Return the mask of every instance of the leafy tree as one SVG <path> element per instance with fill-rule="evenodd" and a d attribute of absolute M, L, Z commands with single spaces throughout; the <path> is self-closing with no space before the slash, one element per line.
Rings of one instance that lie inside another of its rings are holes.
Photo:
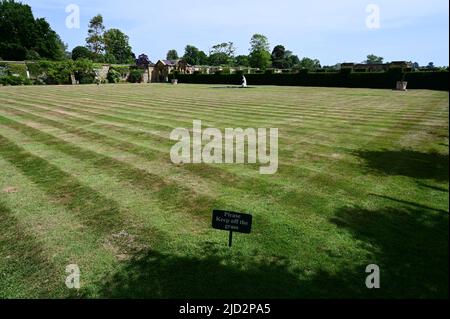
<path fill-rule="evenodd" d="M 65 58 L 65 46 L 57 34 L 51 28 L 45 19 L 41 18 L 35 20 L 30 6 L 19 3 L 12 0 L 0 0 L 0 56 L 4 59 L 14 60 L 35 59 L 43 58 L 53 60 L 61 60 Z"/>
<path fill-rule="evenodd" d="M 177 60 L 179 59 L 178 52 L 174 49 L 167 51 L 166 59 L 169 60 Z"/>
<path fill-rule="evenodd" d="M 280 69 L 284 69 L 287 68 L 286 53 L 285 47 L 281 45 L 276 45 L 278 46 L 275 46 L 272 52 L 271 58 L 272 60 L 272 67 Z"/>
<path fill-rule="evenodd" d="M 240 56 L 236 56 L 235 60 L 235 64 L 238 66 L 248 66 L 250 65 L 249 61 L 249 57 L 246 55 L 238 55 Z"/>
<path fill-rule="evenodd" d="M 313 59 L 306 57 L 302 59 L 298 65 L 298 68 L 303 69 L 305 69 L 309 71 L 316 71 L 316 70 L 321 68 L 321 66 L 320 61 L 316 59 Z"/>
<path fill-rule="evenodd" d="M 229 42 L 227 43 L 223 43 L 215 45 L 211 48 L 209 58 L 209 63 L 216 66 L 223 65 L 229 65 L 233 64 L 235 49 L 233 42 Z"/>
<path fill-rule="evenodd" d="M 105 28 L 103 24 L 103 17 L 99 14 L 91 19 L 89 24 L 88 35 L 86 39 L 88 49 L 92 52 L 97 56 L 101 55 L 104 51 L 105 44 L 103 35 L 105 31 Z"/>
<path fill-rule="evenodd" d="M 193 65 L 205 65 L 209 63 L 208 58 L 208 57 L 204 51 L 200 51 L 199 49 L 192 45 L 186 45 L 185 50 L 183 58 L 188 64 Z"/>
<path fill-rule="evenodd" d="M 35 50 L 40 56 L 52 60 L 63 60 L 65 57 L 65 51 L 67 46 L 64 44 L 59 36 L 56 32 L 52 30 L 48 22 L 44 18 L 40 18 L 36 20 L 36 28 L 37 36 Z"/>
<path fill-rule="evenodd" d="M 250 47 L 251 45 L 250 52 L 259 51 L 269 51 L 269 47 L 270 45 L 267 37 L 261 34 L 254 34 L 251 39 L 250 42 Z"/>
<path fill-rule="evenodd" d="M 77 61 L 75 60 L 82 59 L 91 59 L 92 55 L 90 51 L 86 47 L 82 46 L 76 46 L 72 51 L 72 60 Z"/>
<path fill-rule="evenodd" d="M 370 64 L 378 64 L 383 63 L 384 58 L 382 57 L 371 54 L 370 53 L 367 57 L 367 60 L 363 63 Z"/>
<path fill-rule="evenodd" d="M 204 51 L 199 51 L 198 56 L 198 65 L 205 65 L 209 64 L 209 59 L 207 55 Z"/>
<path fill-rule="evenodd" d="M 291 68 L 300 63 L 300 60 L 298 56 L 293 54 L 291 51 L 287 50 L 285 53 L 285 57 L 287 62 L 287 68 Z"/>
<path fill-rule="evenodd" d="M 429 62 L 426 68 L 429 69 L 434 69 L 435 67 L 434 62 Z"/>
<path fill-rule="evenodd" d="M 134 61 L 131 47 L 129 44 L 129 37 L 121 31 L 117 29 L 111 29 L 106 31 L 103 36 L 105 48 L 107 62 L 112 63 L 126 64 Z"/>
<path fill-rule="evenodd" d="M 3 59 L 14 60 L 23 60 L 27 57 L 27 52 L 34 47 L 36 39 L 35 26 L 35 21 L 31 9 L 28 5 L 24 5 L 10 1 L 0 1 L 0 55 Z"/>
<path fill-rule="evenodd" d="M 249 63 L 251 67 L 259 68 L 263 70 L 270 66 L 271 62 L 271 55 L 268 50 L 270 45 L 266 36 L 259 34 L 254 34 L 250 41 L 250 47 Z"/>
<path fill-rule="evenodd" d="M 148 66 L 151 62 L 146 54 L 141 54 L 135 61 L 137 66 L 143 68 L 147 68 Z"/>
<path fill-rule="evenodd" d="M 293 55 L 292 51 L 286 50 L 284 46 L 280 45 L 277 45 L 273 50 L 271 57 L 272 61 L 272 65 L 274 68 L 283 69 L 288 69 L 300 63 L 298 56 L 294 55 Z"/>
<path fill-rule="evenodd" d="M 249 56 L 249 63 L 251 67 L 258 68 L 264 70 L 269 67 L 270 67 L 271 63 L 271 55 L 268 51 L 264 50 L 259 50 L 261 51 L 256 51 L 252 52 Z"/>
<path fill-rule="evenodd" d="M 199 49 L 194 46 L 190 45 L 187 45 L 185 48 L 185 52 L 183 58 L 188 64 L 195 65 L 199 64 Z"/>
<path fill-rule="evenodd" d="M 278 60 L 282 60 L 286 57 L 285 56 L 286 51 L 284 46 L 282 45 L 279 45 L 275 46 L 272 52 L 272 60 L 274 61 Z"/>

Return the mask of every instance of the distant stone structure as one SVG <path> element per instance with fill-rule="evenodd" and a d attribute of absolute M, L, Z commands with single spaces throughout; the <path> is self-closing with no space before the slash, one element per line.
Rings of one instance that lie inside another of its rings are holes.
<path fill-rule="evenodd" d="M 180 59 L 176 60 L 160 60 L 152 67 L 151 74 L 151 78 L 149 82 L 168 82 L 169 78 L 169 75 L 176 71 L 182 74 L 192 74 L 194 71 L 192 66 L 187 63 L 184 59 Z"/>

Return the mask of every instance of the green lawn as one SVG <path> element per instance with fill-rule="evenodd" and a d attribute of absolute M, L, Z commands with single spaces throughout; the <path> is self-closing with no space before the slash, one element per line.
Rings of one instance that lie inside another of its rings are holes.
<path fill-rule="evenodd" d="M 136 85 L 0 87 L 0 298 L 81 297 L 85 298 L 112 297 L 152 298 L 185 297 L 280 297 L 297 298 L 356 297 L 361 298 L 448 297 L 449 96 L 447 92 L 421 91 L 399 92 L 387 90 L 287 87 L 257 87 L 245 90 L 203 85 Z M 173 165 L 170 160 L 170 132 L 177 127 L 192 128 L 192 120 L 202 120 L 204 126 L 223 128 L 279 128 L 279 169 L 276 175 L 259 175 L 258 165 Z M 233 248 L 227 248 L 228 233 L 210 228 L 213 208 L 253 213 L 253 230 L 250 235 L 235 234 Z M 78 264 L 81 270 L 81 290 L 70 290 L 64 285 L 67 264 Z M 370 290 L 365 287 L 366 265 L 375 263 L 381 267 L 381 289 Z"/>

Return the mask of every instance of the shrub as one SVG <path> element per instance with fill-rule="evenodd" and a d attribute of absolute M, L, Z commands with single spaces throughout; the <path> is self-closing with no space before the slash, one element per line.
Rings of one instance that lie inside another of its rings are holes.
<path fill-rule="evenodd" d="M 91 59 L 92 58 L 92 54 L 90 50 L 89 52 L 89 49 L 83 46 L 76 46 L 72 51 L 72 59 L 75 61 L 79 59 L 83 59 L 83 58 L 87 59 Z"/>
<path fill-rule="evenodd" d="M 33 78 L 37 78 L 43 75 L 44 71 L 39 62 L 28 62 L 27 61 L 26 66 L 30 74 L 30 77 Z"/>
<path fill-rule="evenodd" d="M 96 74 L 94 68 L 94 63 L 91 61 L 87 59 L 79 59 L 74 63 L 73 72 L 76 80 L 81 84 L 90 84 L 94 83 L 96 78 Z"/>
<path fill-rule="evenodd" d="M 22 85 L 29 85 L 33 84 L 32 81 L 26 78 L 21 76 L 17 76 L 7 75 L 8 76 L 4 76 L 0 77 L 0 84 L 3 85 L 7 86 L 9 85 L 13 86 Z"/>
<path fill-rule="evenodd" d="M 8 75 L 8 71 L 7 67 L 1 64 L 0 65 L 0 77 L 6 76 Z"/>
<path fill-rule="evenodd" d="M 16 74 L 22 77 L 27 77 L 27 68 L 26 64 L 20 64 L 12 63 L 8 63 L 7 66 L 8 72 L 9 70 L 10 75 L 12 75 Z"/>
<path fill-rule="evenodd" d="M 140 69 L 132 69 L 128 77 L 128 82 L 133 83 L 140 83 L 142 82 L 142 78 L 144 73 L 144 70 Z"/>
<path fill-rule="evenodd" d="M 41 64 L 45 70 L 45 74 L 43 77 L 43 81 L 47 84 L 71 84 L 71 76 L 73 73 L 74 68 L 74 64 L 72 60 L 66 60 L 68 61 L 56 62 L 48 62 Z"/>
<path fill-rule="evenodd" d="M 108 82 L 111 83 L 116 83 L 120 82 L 121 77 L 121 73 L 120 73 L 113 68 L 111 67 L 108 72 L 107 77 Z"/>

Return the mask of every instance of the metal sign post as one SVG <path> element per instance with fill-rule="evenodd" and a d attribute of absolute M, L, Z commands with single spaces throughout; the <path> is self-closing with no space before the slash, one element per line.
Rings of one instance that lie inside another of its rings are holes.
<path fill-rule="evenodd" d="M 252 215 L 227 211 L 218 210 L 214 210 L 212 218 L 212 228 L 216 229 L 229 231 L 229 247 L 232 247 L 232 242 L 233 232 L 245 233 L 248 234 L 251 232 L 252 222 Z"/>

